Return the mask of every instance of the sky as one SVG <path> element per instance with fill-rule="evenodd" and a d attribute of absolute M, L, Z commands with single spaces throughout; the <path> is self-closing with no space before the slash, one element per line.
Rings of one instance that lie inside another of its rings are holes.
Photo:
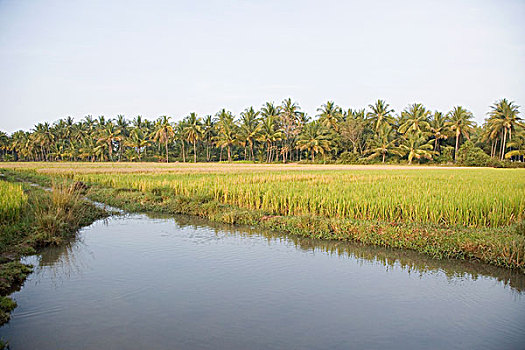
<path fill-rule="evenodd" d="M 29 130 L 36 123 L 72 116 L 77 121 L 87 115 L 113 117 L 123 113 L 129 120 L 139 114 L 151 120 L 165 114 L 178 121 L 191 112 L 204 116 L 225 108 L 237 114 L 249 106 L 260 108 L 265 101 L 280 102 L 290 96 L 312 117 L 320 105 L 331 99 L 344 108 L 363 108 L 379 99 L 385 99 L 397 114 L 410 104 L 420 102 L 430 109 L 446 112 L 459 104 L 471 110 L 480 124 L 496 99 L 507 98 L 525 107 L 525 0 L 446 0 L 296 1 L 250 0 L 196 1 L 0 0 L 0 129 L 10 133 L 20 129 Z"/>

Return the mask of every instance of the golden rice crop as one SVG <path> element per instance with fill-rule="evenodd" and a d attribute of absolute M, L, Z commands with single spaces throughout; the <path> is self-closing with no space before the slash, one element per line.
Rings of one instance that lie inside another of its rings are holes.
<path fill-rule="evenodd" d="M 220 202 L 245 208 L 263 210 L 278 215 L 314 215 L 362 220 L 374 220 L 403 223 L 409 222 L 484 227 L 503 226 L 525 219 L 525 176 L 523 171 L 514 169 L 401 169 L 382 170 L 318 170 L 272 171 L 204 172 L 192 171 L 164 174 L 119 173 L 115 174 L 70 174 L 74 179 L 106 186 L 147 191 L 161 189 L 177 195 L 192 196 L 207 196 Z"/>
<path fill-rule="evenodd" d="M 23 208 L 27 202 L 27 196 L 23 191 L 21 185 L 17 184 L 13 184 L 5 181 L 0 181 L 0 222 L 6 222 L 14 220 L 18 218 Z"/>

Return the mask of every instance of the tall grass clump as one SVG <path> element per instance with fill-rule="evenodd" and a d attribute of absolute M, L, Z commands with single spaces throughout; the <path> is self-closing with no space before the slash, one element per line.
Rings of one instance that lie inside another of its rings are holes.
<path fill-rule="evenodd" d="M 15 184 L 3 181 L 0 181 L 0 220 L 6 222 L 11 222 L 16 220 L 19 218 L 22 211 L 27 204 L 27 196 L 24 192 L 20 184 Z"/>
<path fill-rule="evenodd" d="M 41 198 L 35 204 L 35 222 L 36 230 L 35 241 L 40 245 L 58 244 L 62 241 L 63 237 L 67 235 L 72 231 L 78 228 L 83 220 L 82 211 L 85 205 L 82 200 L 81 195 L 74 187 L 61 183 L 53 183 L 49 196 Z"/>

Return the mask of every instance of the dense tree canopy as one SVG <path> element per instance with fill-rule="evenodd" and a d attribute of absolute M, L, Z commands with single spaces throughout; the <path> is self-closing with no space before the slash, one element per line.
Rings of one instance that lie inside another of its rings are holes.
<path fill-rule="evenodd" d="M 87 116 L 76 122 L 70 116 L 53 123 L 39 123 L 30 131 L 17 131 L 10 135 L 0 131 L 0 159 L 18 161 L 187 161 L 229 161 L 240 160 L 266 162 L 320 161 L 325 162 L 451 162 L 458 159 L 461 146 L 468 140 L 490 157 L 501 160 L 507 159 L 523 162 L 525 154 L 525 125 L 519 115 L 519 106 L 506 99 L 498 100 L 491 106 L 484 124 L 479 127 L 475 125 L 472 113 L 459 105 L 447 112 L 432 112 L 420 103 L 411 104 L 398 114 L 382 99 L 362 110 L 344 109 L 331 100 L 318 107 L 318 114 L 313 119 L 301 111 L 299 104 L 291 99 L 286 99 L 279 105 L 269 101 L 259 109 L 248 107 L 238 117 L 224 109 L 215 114 L 202 117 L 193 112 L 178 122 L 172 122 L 172 117 L 162 116 L 153 121 L 138 116 L 129 121 L 122 114 L 112 118 Z"/>

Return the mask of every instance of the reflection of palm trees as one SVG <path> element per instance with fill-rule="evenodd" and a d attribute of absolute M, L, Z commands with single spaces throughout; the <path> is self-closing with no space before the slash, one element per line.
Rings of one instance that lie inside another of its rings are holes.
<path fill-rule="evenodd" d="M 71 239 L 65 243 L 58 246 L 51 246 L 43 249 L 38 257 L 38 266 L 34 271 L 34 275 L 32 279 L 37 282 L 41 279 L 52 279 L 54 283 L 58 283 L 75 275 L 81 274 L 91 262 L 86 260 L 87 257 L 94 259 L 94 257 L 88 246 L 83 242 L 82 238 L 77 236 Z"/>
<path fill-rule="evenodd" d="M 375 263 L 382 266 L 387 270 L 398 268 L 405 271 L 418 273 L 422 276 L 439 273 L 443 273 L 450 280 L 468 277 L 474 280 L 480 277 L 486 276 L 494 278 L 519 292 L 525 291 L 525 277 L 517 271 L 499 268 L 489 265 L 451 259 L 438 260 L 426 255 L 409 250 L 386 248 L 345 241 L 320 240 L 292 235 L 283 236 L 282 232 L 276 232 L 248 226 L 235 225 L 213 222 L 201 218 L 184 215 L 177 215 L 172 217 L 179 228 L 194 227 L 201 229 L 209 229 L 217 236 L 231 235 L 239 237 L 262 237 L 271 245 L 275 244 L 279 245 L 284 242 L 289 242 L 298 249 L 307 252 L 320 252 L 356 260 L 360 262 Z"/>

